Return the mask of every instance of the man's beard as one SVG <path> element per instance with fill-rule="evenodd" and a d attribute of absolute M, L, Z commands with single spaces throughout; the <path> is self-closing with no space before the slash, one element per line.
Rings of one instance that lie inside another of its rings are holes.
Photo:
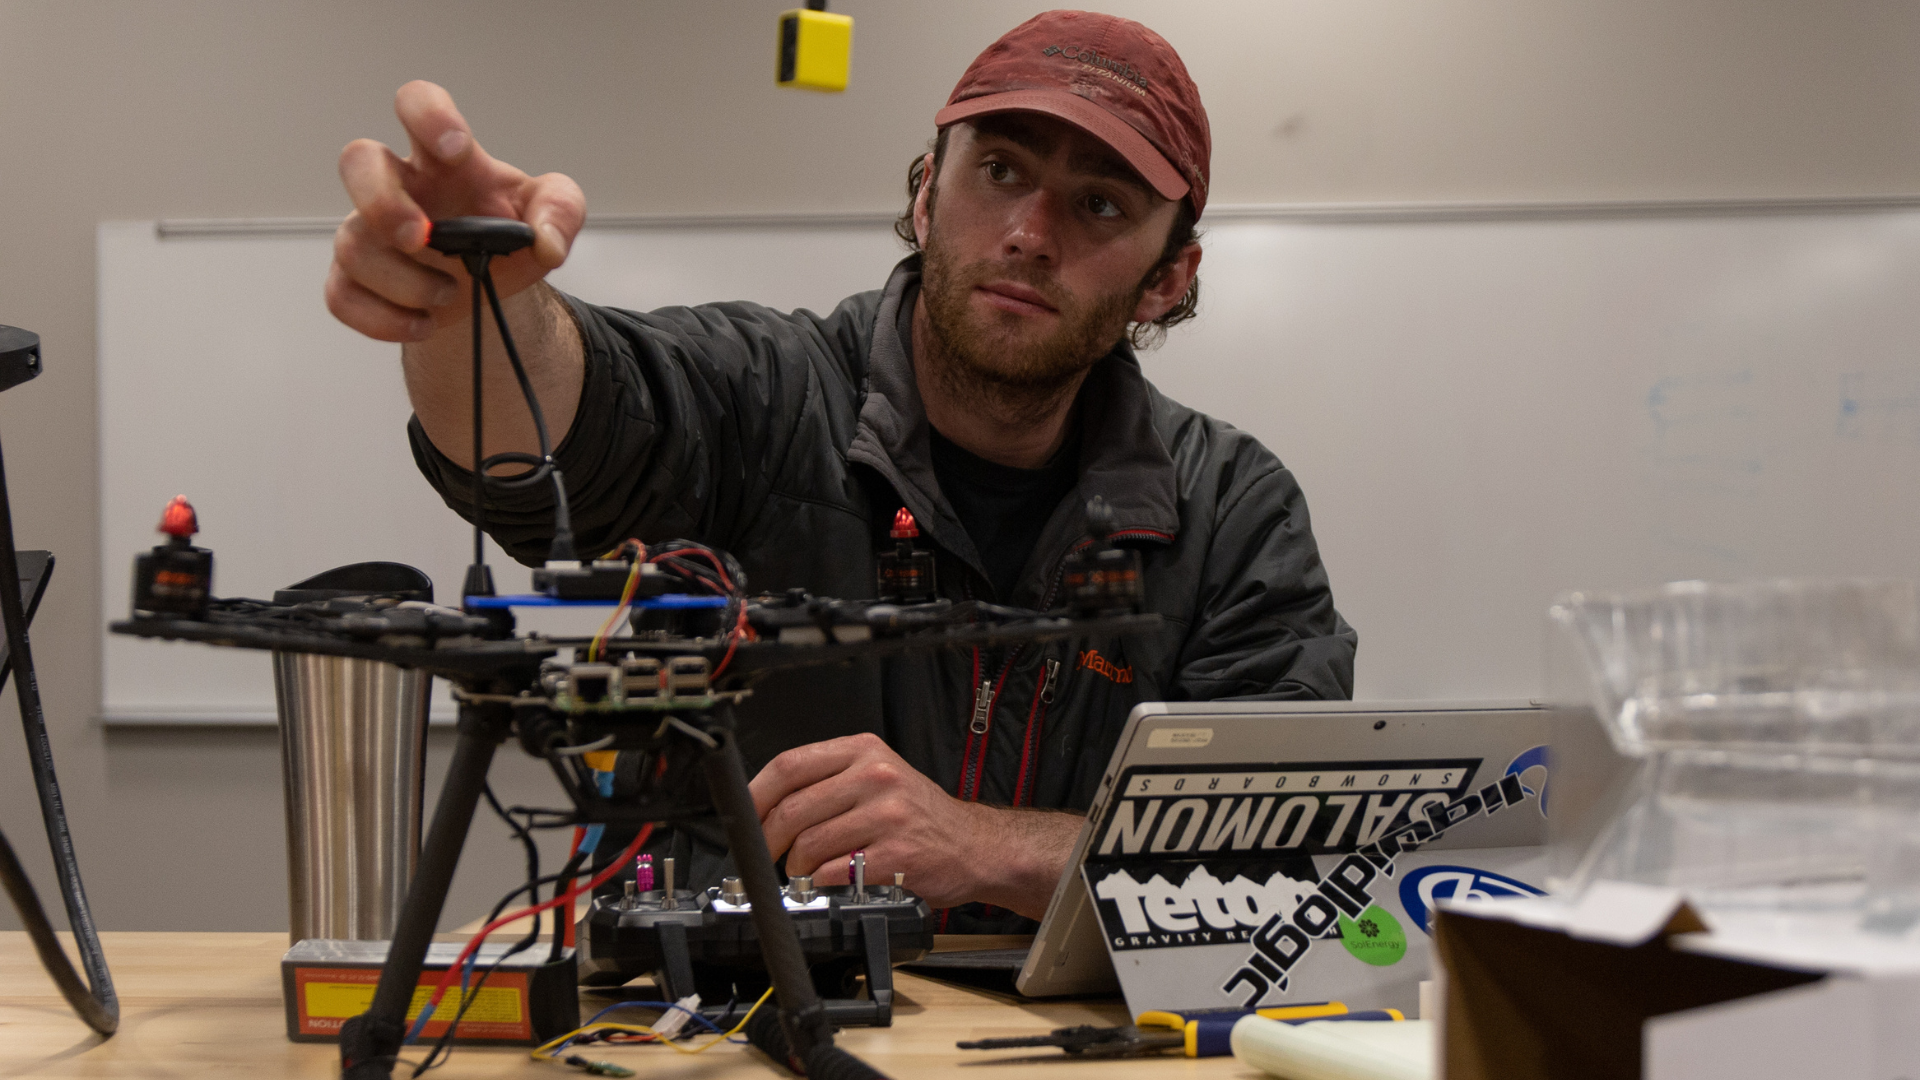
<path fill-rule="evenodd" d="M 1043 420 L 1077 383 L 1082 375 L 1119 343 L 1146 287 L 1144 282 L 1129 293 L 1082 299 L 1031 266 L 982 260 L 960 267 L 934 229 L 924 251 L 921 293 L 934 339 L 926 365 L 949 397 L 1004 424 L 1015 425 Z M 1037 341 L 1016 335 L 1025 317 L 1009 313 L 975 311 L 970 300 L 976 286 L 995 280 L 1013 280 L 1039 292 L 1058 313 L 1055 330 Z"/>

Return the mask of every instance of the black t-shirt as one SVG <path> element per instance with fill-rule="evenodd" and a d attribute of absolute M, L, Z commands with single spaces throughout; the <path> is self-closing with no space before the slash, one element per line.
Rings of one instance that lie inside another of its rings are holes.
<path fill-rule="evenodd" d="M 929 431 L 932 466 L 943 493 L 972 538 L 999 600 L 1008 599 L 1050 516 L 1077 483 L 1079 439 L 1072 430 L 1059 451 L 1040 469 L 1013 468 L 981 458 L 958 446 L 930 426 Z"/>
<path fill-rule="evenodd" d="M 1050 516 L 1077 483 L 1079 438 L 1077 421 L 1058 452 L 1040 469 L 1021 469 L 1000 465 L 964 450 L 929 425 L 931 463 L 942 490 L 977 548 L 998 600 L 1007 601 Z M 897 319 L 898 334 L 910 357 L 912 350 L 912 315 L 920 292 L 917 285 L 905 291 Z"/>

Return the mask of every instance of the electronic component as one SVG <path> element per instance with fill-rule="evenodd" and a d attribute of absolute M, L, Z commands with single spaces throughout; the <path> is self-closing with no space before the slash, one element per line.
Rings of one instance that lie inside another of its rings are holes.
<path fill-rule="evenodd" d="M 623 700 L 622 685 L 622 668 L 609 664 L 590 663 L 586 664 L 576 664 L 569 668 L 566 675 L 565 692 L 574 702 L 582 704 L 597 704 L 602 702 Z"/>
<path fill-rule="evenodd" d="M 848 83 L 853 20 L 850 16 L 827 13 L 824 0 L 808 0 L 806 8 L 786 11 L 780 16 L 777 80 L 779 86 L 830 92 L 844 91 Z"/>
<path fill-rule="evenodd" d="M 710 668 L 706 658 L 698 656 L 671 657 L 666 663 L 663 687 L 667 696 L 678 698 L 704 696 L 709 686 Z"/>
<path fill-rule="evenodd" d="M 483 944 L 474 970 L 484 971 L 500 960 L 500 966 L 490 974 L 454 1034 L 455 1044 L 538 1045 L 578 1027 L 578 1000 L 575 951 L 566 948 L 558 961 L 547 963 L 547 946 L 504 957 L 511 943 Z M 389 942 L 310 939 L 295 944 L 282 958 L 282 981 L 288 1039 L 295 1041 L 328 1042 L 337 1040 L 344 1021 L 367 1010 L 389 950 Z M 459 943 L 431 944 L 419 978 L 420 989 L 406 1018 L 415 1021 L 421 1004 L 460 951 Z M 422 1031 L 425 1038 L 438 1039 L 457 1010 L 459 998 L 443 1001 Z"/>
<path fill-rule="evenodd" d="M 934 558 L 931 552 L 918 548 L 912 541 L 920 535 L 914 516 L 903 506 L 896 513 L 889 535 L 896 542 L 893 551 L 881 553 L 878 559 L 879 599 L 901 603 L 916 603 L 933 600 L 937 592 Z"/>
<path fill-rule="evenodd" d="M 718 638 L 731 627 L 727 618 L 730 602 L 728 597 L 673 594 L 655 596 L 635 605 L 630 621 L 634 635 L 649 640 L 702 639 Z"/>
<path fill-rule="evenodd" d="M 532 584 L 535 591 L 557 599 L 570 600 L 620 600 L 634 568 L 630 559 L 603 559 L 586 562 L 551 562 L 532 571 Z M 636 598 L 658 596 L 675 588 L 678 583 L 669 575 L 652 564 L 642 564 L 640 579 L 634 594 Z"/>
<path fill-rule="evenodd" d="M 1111 541 L 1115 530 L 1113 512 L 1103 498 L 1096 496 L 1088 502 L 1087 515 L 1090 538 L 1086 545 L 1069 554 L 1063 564 L 1063 581 L 1067 604 L 1072 614 L 1083 617 L 1102 617 L 1137 613 L 1143 604 L 1142 558 L 1137 551 L 1115 547 Z"/>
<path fill-rule="evenodd" d="M 706 1000 L 726 1000 L 738 989 L 765 985 L 765 963 L 753 925 L 751 899 L 740 879 L 728 877 L 719 886 L 694 894 L 640 889 L 630 903 L 626 896 L 598 895 L 579 927 L 582 983 L 588 985 L 617 985 L 639 976 L 652 975 L 666 1001 L 697 993 Z M 869 980 L 867 999 L 830 999 L 824 1002 L 836 1025 L 888 1025 L 891 1017 L 891 965 L 917 960 L 932 949 L 932 911 L 925 901 L 904 889 L 904 874 L 895 874 L 893 888 L 862 891 L 862 886 L 816 887 L 807 875 L 790 878 L 782 902 L 794 922 L 807 963 L 816 969 L 816 980 L 833 979 L 844 985 L 863 971 Z"/>
<path fill-rule="evenodd" d="M 564 713 L 700 707 L 712 701 L 711 666 L 704 656 L 692 655 L 661 659 L 650 656 L 631 656 L 615 661 L 574 663 L 550 659 L 543 664 L 539 684 L 542 694 L 550 700 L 552 707 Z"/>
<path fill-rule="evenodd" d="M 165 508 L 158 530 L 170 537 L 167 542 L 136 558 L 134 580 L 133 611 L 136 617 L 168 615 L 204 621 L 209 609 L 214 554 L 207 549 L 191 546 L 191 537 L 198 532 L 197 516 L 184 495 L 176 495 Z"/>
<path fill-rule="evenodd" d="M 461 257 L 480 255 L 488 256 L 507 255 L 533 245 L 535 238 L 532 227 L 517 220 L 488 217 L 458 217 L 433 222 L 429 235 L 428 246 L 444 254 Z"/>
<path fill-rule="evenodd" d="M 662 697 L 661 663 L 657 658 L 646 656 L 628 657 L 622 664 L 624 693 L 628 702 L 639 702 Z"/>

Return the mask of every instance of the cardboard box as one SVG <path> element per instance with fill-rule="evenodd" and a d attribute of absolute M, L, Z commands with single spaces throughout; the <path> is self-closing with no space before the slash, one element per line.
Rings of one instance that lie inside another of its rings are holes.
<path fill-rule="evenodd" d="M 1444 906 L 1436 922 L 1435 949 L 1443 967 L 1442 1076 L 1449 1080 L 1756 1080 L 1767 1077 L 1818 1077 L 1822 1080 L 1913 1080 L 1920 1070 L 1920 945 L 1855 933 L 1783 935 L 1763 922 L 1714 934 L 1673 889 L 1600 882 L 1574 904 L 1551 898 L 1464 901 Z"/>

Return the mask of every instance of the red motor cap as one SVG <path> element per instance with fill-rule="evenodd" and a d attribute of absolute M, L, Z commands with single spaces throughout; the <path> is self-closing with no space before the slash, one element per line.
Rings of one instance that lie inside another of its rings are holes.
<path fill-rule="evenodd" d="M 158 530 L 165 534 L 183 539 L 189 538 L 199 531 L 195 511 L 184 495 L 176 495 L 165 508 Z"/>
<path fill-rule="evenodd" d="M 907 508 L 901 507 L 896 514 L 890 534 L 894 539 L 906 539 L 917 538 L 920 534 L 914 518 Z"/>

